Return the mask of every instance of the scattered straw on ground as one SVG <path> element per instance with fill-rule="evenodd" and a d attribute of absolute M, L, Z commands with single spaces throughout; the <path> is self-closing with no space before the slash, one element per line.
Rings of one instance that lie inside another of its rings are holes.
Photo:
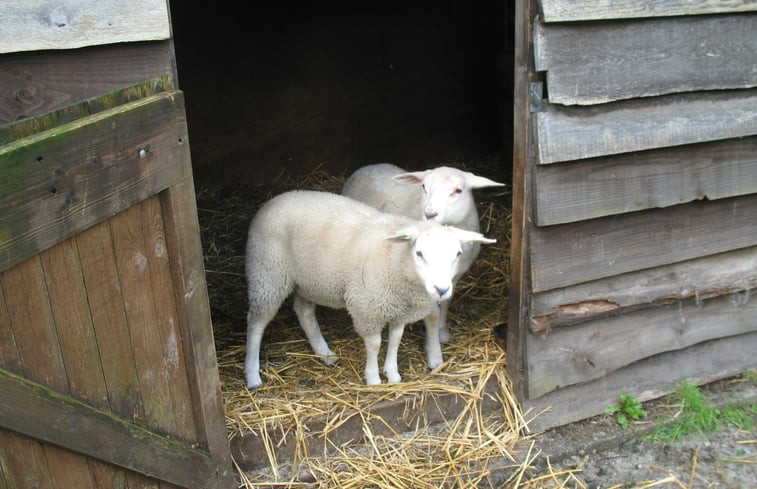
<path fill-rule="evenodd" d="M 494 469 L 499 469 L 499 486 L 519 488 L 582 487 L 573 470 L 555 471 L 549 465 L 545 473 L 535 475 L 532 465 L 538 454 L 529 452 L 523 460 L 516 460 L 512 453 L 516 443 L 524 440 L 526 425 L 504 370 L 507 355 L 492 333 L 493 327 L 506 321 L 509 253 L 510 211 L 510 189 L 490 189 L 477 192 L 482 231 L 498 243 L 484 247 L 477 261 L 459 285 L 450 308 L 451 343 L 443 348 L 445 363 L 433 372 L 427 372 L 423 347 L 424 334 L 422 322 L 407 328 L 400 347 L 399 368 L 404 382 L 367 387 L 363 382 L 364 344 L 351 327 L 347 312 L 318 308 L 319 320 L 332 349 L 339 355 L 339 363 L 329 368 L 314 357 L 288 301 L 265 332 L 261 357 L 263 386 L 251 392 L 244 387 L 246 292 L 244 254 L 247 226 L 258 207 L 275 194 L 292 188 L 339 192 L 344 180 L 318 169 L 304 177 L 290 178 L 283 174 L 274 185 L 251 187 L 234 186 L 198 190 L 198 208 L 205 252 L 205 262 L 229 437 L 260 436 L 265 442 L 270 469 L 249 474 L 240 469 L 242 487 L 294 487 L 301 485 L 324 487 L 426 488 L 449 487 L 489 487 Z M 387 436 L 372 432 L 369 408 L 379 402 L 415 395 L 421 404 L 432 403 L 442 394 L 456 394 L 464 403 L 462 410 L 451 419 L 432 425 L 420 421 L 415 431 Z M 362 418 L 363 433 L 355 433 L 355 443 L 342 447 L 330 441 L 329 434 L 354 415 Z M 497 158 L 462 164 L 452 164 L 503 182 L 509 179 Z M 279 462 L 270 432 L 289 437 L 297 442 L 294 461 Z M 487 382 L 495 382 L 500 409 L 486 411 L 481 408 Z M 306 438 L 320 437 L 329 457 L 310 456 Z M 328 420 L 322 432 L 312 433 L 309 426 L 315 418 Z"/>

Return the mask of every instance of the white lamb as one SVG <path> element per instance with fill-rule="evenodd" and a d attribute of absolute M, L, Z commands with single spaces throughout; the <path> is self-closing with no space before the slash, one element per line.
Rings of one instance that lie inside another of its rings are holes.
<path fill-rule="evenodd" d="M 382 163 L 365 166 L 355 171 L 347 180 L 341 194 L 370 205 L 382 211 L 406 216 L 416 219 L 427 219 L 475 232 L 479 231 L 479 218 L 472 191 L 478 188 L 501 186 L 506 184 L 451 167 L 438 167 L 430 170 L 410 172 L 392 164 Z M 427 334 L 426 339 L 427 364 L 431 370 L 443 363 L 440 342 L 447 343 L 450 337 L 446 321 L 449 301 L 440 303 L 440 313 L 424 319 Z M 478 242 L 463 245 L 463 253 L 457 273 L 453 280 L 454 285 L 468 269 L 481 251 Z"/>
<path fill-rule="evenodd" d="M 379 384 L 378 357 L 383 327 L 389 326 L 388 344 L 383 370 L 389 382 L 399 382 L 401 378 L 397 368 L 397 352 L 405 325 L 434 313 L 438 302 L 451 297 L 463 242 L 494 243 L 478 233 L 458 229 L 431 221 L 417 221 L 405 217 L 381 213 L 374 208 L 337 194 L 313 191 L 291 191 L 279 195 L 268 201 L 257 213 L 250 224 L 246 254 L 246 271 L 249 301 L 247 352 L 245 368 L 247 387 L 252 388 L 262 385 L 259 370 L 259 352 L 263 332 L 286 298 L 293 293 L 295 312 L 313 350 L 328 364 L 336 362 L 336 356 L 323 337 L 315 315 L 315 305 L 346 309 L 352 318 L 355 330 L 363 338 L 366 348 L 365 380 L 367 384 Z"/>

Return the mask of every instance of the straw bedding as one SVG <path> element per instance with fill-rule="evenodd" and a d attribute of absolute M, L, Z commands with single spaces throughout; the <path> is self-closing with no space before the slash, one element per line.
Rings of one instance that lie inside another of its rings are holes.
<path fill-rule="evenodd" d="M 534 453 L 518 461 L 513 455 L 514 445 L 526 437 L 526 425 L 504 371 L 506 353 L 491 329 L 507 320 L 507 299 L 511 208 L 509 189 L 481 189 L 476 194 L 483 233 L 498 240 L 496 244 L 483 246 L 480 256 L 458 286 L 449 314 L 452 341 L 443 348 L 445 363 L 433 372 L 427 371 L 423 346 L 424 332 L 422 321 L 406 328 L 398 355 L 401 384 L 363 385 L 364 344 L 351 327 L 347 312 L 317 308 L 325 338 L 341 360 L 331 368 L 315 359 L 288 301 L 267 329 L 261 348 L 261 374 L 265 385 L 251 392 L 244 385 L 245 324 L 247 307 L 244 256 L 247 227 L 257 208 L 272 196 L 288 189 L 312 189 L 339 192 L 345 178 L 316 169 L 309 175 L 292 177 L 283 172 L 271 185 L 249 186 L 230 185 L 222 188 L 198 188 L 198 207 L 214 330 L 229 437 L 260 436 L 266 447 L 269 469 L 239 473 L 242 487 L 418 487 L 561 487 L 574 479 L 572 472 L 535 475 L 530 468 Z M 393 433 L 389 421 L 390 436 L 373 432 L 369 408 L 379 402 L 414 395 L 417 403 L 430 404 L 441 394 L 455 394 L 464 404 L 458 415 L 432 425 L 419 418 L 415 429 L 408 433 Z M 450 164 L 499 181 L 509 181 L 501 162 L 495 158 Z M 362 433 L 355 433 L 355 442 L 347 445 L 332 442 L 329 435 L 354 416 L 362 418 Z M 293 460 L 278 460 L 271 432 L 297 442 Z M 317 438 L 331 454 L 325 458 L 308 452 L 307 439 Z M 485 397 L 496 397 L 498 409 L 482 409 Z M 326 420 L 319 432 L 310 431 L 314 419 Z M 494 381 L 496 389 L 486 389 Z"/>

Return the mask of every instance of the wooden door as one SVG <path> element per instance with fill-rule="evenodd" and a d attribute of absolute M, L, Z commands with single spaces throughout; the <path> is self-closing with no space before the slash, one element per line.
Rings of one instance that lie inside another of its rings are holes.
<path fill-rule="evenodd" d="M 49 6 L 47 2 L 9 2 L 0 6 L 0 113 L 0 433 L 0 488 L 51 487 L 104 488 L 146 487 L 229 488 L 235 483 L 225 425 L 198 227 L 183 93 L 177 89 L 166 1 L 146 0 L 138 2 L 77 0 Z"/>

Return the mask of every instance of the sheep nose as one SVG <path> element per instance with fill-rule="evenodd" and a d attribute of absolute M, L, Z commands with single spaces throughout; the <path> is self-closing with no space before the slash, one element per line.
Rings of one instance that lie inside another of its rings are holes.
<path fill-rule="evenodd" d="M 434 286 L 434 287 L 438 294 L 440 298 L 445 296 L 445 295 L 450 288 L 451 287 L 444 287 Z"/>
<path fill-rule="evenodd" d="M 424 211 L 425 218 L 429 220 L 432 219 L 438 215 L 438 214 L 439 213 L 432 209 L 428 209 Z"/>

